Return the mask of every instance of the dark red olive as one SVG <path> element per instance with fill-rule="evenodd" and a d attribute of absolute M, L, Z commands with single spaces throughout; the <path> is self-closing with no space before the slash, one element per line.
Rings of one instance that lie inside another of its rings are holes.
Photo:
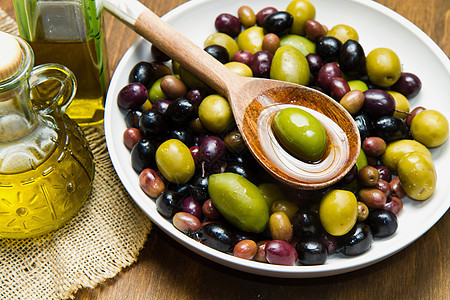
<path fill-rule="evenodd" d="M 266 7 L 262 9 L 256 14 L 256 22 L 258 26 L 263 26 L 264 21 L 266 18 L 268 16 L 278 11 L 276 8 L 272 7 Z"/>
<path fill-rule="evenodd" d="M 421 81 L 420 80 L 415 74 L 404 72 L 402 72 L 400 77 L 396 83 L 391 87 L 391 89 L 398 92 L 402 94 L 407 98 L 410 99 L 414 97 L 420 92 L 422 85 Z"/>
<path fill-rule="evenodd" d="M 323 61 L 321 57 L 318 54 L 314 53 L 309 53 L 306 57 L 307 60 L 309 65 L 311 75 L 312 74 L 317 74 L 323 65 Z"/>
<path fill-rule="evenodd" d="M 317 78 L 317 82 L 319 87 L 328 92 L 329 90 L 329 84 L 331 79 L 335 77 L 342 77 L 342 74 L 337 64 L 333 62 L 325 64 L 321 67 L 318 73 Z"/>
<path fill-rule="evenodd" d="M 250 63 L 250 67 L 255 77 L 265 78 L 269 78 L 270 73 L 270 69 L 273 57 L 273 55 L 270 51 L 262 50 L 257 52 L 253 55 Z"/>
<path fill-rule="evenodd" d="M 338 101 L 346 94 L 350 91 L 350 88 L 346 80 L 340 77 L 334 77 L 330 79 L 328 86 L 330 96 L 337 101 Z"/>
<path fill-rule="evenodd" d="M 395 108 L 395 101 L 393 97 L 386 91 L 378 89 L 369 89 L 364 92 L 364 96 L 365 98 L 363 108 L 366 113 L 373 118 L 377 118 L 383 116 L 389 116 L 394 114 Z"/>
<path fill-rule="evenodd" d="M 237 17 L 227 13 L 223 13 L 216 17 L 215 23 L 215 27 L 218 32 L 224 33 L 229 35 L 232 37 L 236 37 L 241 31 L 241 23 Z"/>
<path fill-rule="evenodd" d="M 239 50 L 241 51 L 237 51 L 233 56 L 232 61 L 237 62 L 243 63 L 249 66 L 250 66 L 251 60 L 251 59 L 253 55 L 250 51 L 246 50 Z"/>

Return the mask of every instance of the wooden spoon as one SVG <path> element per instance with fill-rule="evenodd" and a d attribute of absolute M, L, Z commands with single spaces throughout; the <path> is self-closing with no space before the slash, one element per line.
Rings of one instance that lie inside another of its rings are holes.
<path fill-rule="evenodd" d="M 350 114 L 333 99 L 315 90 L 295 84 L 266 79 L 243 77 L 235 74 L 214 58 L 181 34 L 136 0 L 104 0 L 104 5 L 106 9 L 158 48 L 222 95 L 227 98 L 231 106 L 236 123 L 249 149 L 262 166 L 273 176 L 286 183 L 301 189 L 319 189 L 333 184 L 340 180 L 353 167 L 359 154 L 360 148 L 360 140 L 358 128 Z M 271 122 L 274 115 L 281 109 L 294 105 L 313 114 L 324 126 L 327 132 L 328 142 L 328 149 L 322 161 L 315 163 L 309 163 L 298 160 L 285 151 L 278 143 L 271 129 Z"/>

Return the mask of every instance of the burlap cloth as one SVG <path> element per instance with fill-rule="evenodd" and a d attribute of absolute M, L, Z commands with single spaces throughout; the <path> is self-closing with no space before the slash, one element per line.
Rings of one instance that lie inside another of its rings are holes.
<path fill-rule="evenodd" d="M 151 223 L 144 213 L 136 206 L 123 187 L 111 163 L 106 147 L 103 129 L 98 127 L 84 129 L 94 155 L 96 170 L 92 194 L 77 215 L 63 227 L 55 232 L 38 238 L 19 240 L 0 239 L 0 299 L 62 299 L 71 298 L 76 291 L 83 287 L 93 287 L 107 279 L 115 276 L 121 269 L 130 265 L 136 261 L 139 252 L 142 248 L 151 229 Z M 17 27 L 13 19 L 9 18 L 0 7 L 0 30 L 17 34 Z"/>

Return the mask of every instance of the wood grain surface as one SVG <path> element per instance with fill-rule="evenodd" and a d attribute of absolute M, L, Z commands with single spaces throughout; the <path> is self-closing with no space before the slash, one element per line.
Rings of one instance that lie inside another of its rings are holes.
<path fill-rule="evenodd" d="M 450 299 L 450 232 L 449 228 L 450 214 L 448 211 L 437 224 L 410 246 L 391 257 L 367 268 L 341 275 L 317 279 L 279 279 L 253 275 L 227 268 L 207 260 L 181 246 L 156 227 L 152 231 L 136 263 L 94 289 L 82 289 L 75 295 L 75 299 L 248 299 L 432 299 Z M 426 33 L 450 56 L 450 0 L 378 0 L 378 2 L 392 9 L 414 23 Z M 109 63 L 111 74 L 127 49 L 137 38 L 136 34 L 106 13 L 105 20 Z M 182 0 L 140 0 L 148 7 L 160 16 L 186 1 Z M 12 16 L 14 16 L 12 0 L 0 0 L 0 7 Z"/>

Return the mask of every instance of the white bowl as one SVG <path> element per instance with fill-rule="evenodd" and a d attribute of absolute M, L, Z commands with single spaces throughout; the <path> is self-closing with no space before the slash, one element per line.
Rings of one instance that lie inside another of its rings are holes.
<path fill-rule="evenodd" d="M 138 39 L 125 54 L 114 73 L 107 96 L 105 115 L 105 131 L 107 144 L 112 162 L 123 184 L 133 199 L 156 225 L 187 248 L 211 260 L 235 269 L 266 276 L 299 278 L 320 277 L 344 273 L 371 265 L 390 256 L 409 245 L 431 228 L 444 214 L 450 206 L 450 186 L 447 181 L 450 176 L 450 155 L 448 142 L 436 149 L 431 149 L 438 176 L 436 191 L 432 197 L 425 201 L 405 200 L 404 207 L 398 218 L 399 226 L 397 231 L 391 238 L 375 240 L 370 251 L 356 257 L 345 257 L 340 254 L 331 255 L 325 265 L 315 266 L 281 266 L 240 259 L 205 246 L 183 234 L 157 212 L 154 200 L 149 198 L 140 188 L 137 175 L 131 166 L 130 151 L 123 145 L 122 134 L 126 128 L 123 111 L 119 110 L 117 103 L 117 95 L 121 88 L 127 84 L 129 72 L 138 61 L 152 61 L 149 49 L 150 44 L 142 39 Z M 373 1 L 351 0 L 310 0 L 316 9 L 316 19 L 330 28 L 337 24 L 346 24 L 354 27 L 357 31 L 366 54 L 376 47 L 386 47 L 395 51 L 400 58 L 404 71 L 411 72 L 419 76 L 423 85 L 421 93 L 410 101 L 412 107 L 422 105 L 429 109 L 436 109 L 450 118 L 450 103 L 447 98 L 450 93 L 450 63 L 448 58 L 432 40 L 418 28 L 400 15 Z M 215 31 L 214 22 L 217 15 L 226 12 L 236 15 L 240 5 L 248 5 L 256 12 L 267 6 L 273 6 L 280 10 L 285 10 L 291 0 L 231 0 L 225 1 L 203 0 L 194 0 L 185 3 L 165 15 L 163 19 L 198 45 L 202 47 L 206 37 Z"/>

